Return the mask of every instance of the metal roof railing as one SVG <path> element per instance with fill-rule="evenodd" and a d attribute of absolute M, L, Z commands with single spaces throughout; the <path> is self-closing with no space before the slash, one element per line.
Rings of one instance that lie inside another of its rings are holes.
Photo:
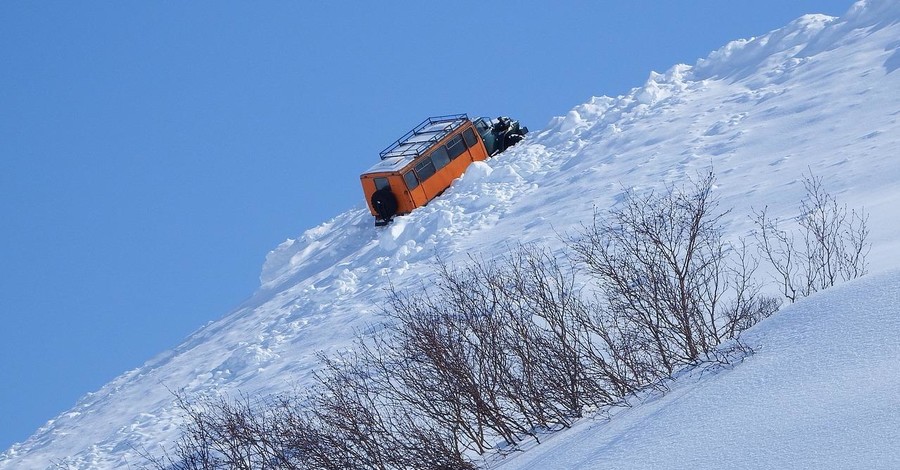
<path fill-rule="evenodd" d="M 467 114 L 454 114 L 448 115 L 429 117 L 379 153 L 381 159 L 396 157 L 412 156 L 417 157 L 429 149 L 435 142 L 439 141 L 468 120 Z"/>

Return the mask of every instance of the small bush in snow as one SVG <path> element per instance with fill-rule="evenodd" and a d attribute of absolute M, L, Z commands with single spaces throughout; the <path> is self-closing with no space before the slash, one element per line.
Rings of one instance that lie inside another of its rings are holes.
<path fill-rule="evenodd" d="M 806 195 L 800 204 L 800 214 L 796 218 L 798 229 L 792 232 L 779 229 L 779 221 L 769 217 L 766 209 L 755 213 L 756 237 L 760 252 L 775 270 L 777 280 L 782 286 L 784 296 L 792 302 L 816 292 L 833 286 L 838 282 L 845 281 L 862 276 L 868 271 L 866 258 L 871 246 L 867 241 L 868 233 L 867 222 L 868 216 L 864 211 L 848 210 L 846 205 L 839 205 L 836 199 L 823 188 L 823 178 L 810 175 L 803 179 Z"/>
<path fill-rule="evenodd" d="M 639 383 L 670 375 L 679 367 L 705 359 L 720 344 L 775 310 L 778 303 L 760 296 L 758 286 L 751 280 L 758 262 L 742 247 L 733 247 L 724 240 L 721 219 L 727 212 L 718 211 L 717 202 L 711 193 L 715 176 L 710 173 L 686 188 L 670 188 L 662 194 L 626 192 L 624 203 L 605 214 L 597 212 L 592 224 L 583 226 L 581 232 L 569 239 L 569 245 L 581 266 L 596 279 L 607 310 L 599 321 L 599 332 L 605 340 L 618 365 Z"/>
<path fill-rule="evenodd" d="M 586 332 L 581 325 L 589 310 L 582 300 L 571 270 L 564 267 L 546 251 L 532 247 L 518 247 L 509 254 L 491 261 L 473 259 L 469 265 L 457 269 L 441 265 L 435 288 L 412 296 L 394 290 L 388 314 L 392 320 L 392 336 L 379 345 L 379 370 L 383 376 L 392 378 L 396 397 L 456 434 L 458 443 L 466 449 L 483 454 L 499 438 L 512 448 L 524 438 L 538 439 L 538 429 L 569 425 L 585 406 L 607 404 L 614 394 L 588 355 L 584 344 Z"/>

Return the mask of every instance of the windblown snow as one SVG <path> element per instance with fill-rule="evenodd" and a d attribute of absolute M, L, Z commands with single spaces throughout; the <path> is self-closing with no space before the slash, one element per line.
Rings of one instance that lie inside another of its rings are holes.
<path fill-rule="evenodd" d="M 522 454 L 486 463 L 505 468 L 900 468 L 900 223 L 900 122 L 900 3 L 890 0 L 858 1 L 841 19 L 810 14 L 762 37 L 731 42 L 693 65 L 677 65 L 623 96 L 591 98 L 497 158 L 474 164 L 441 198 L 379 230 L 361 201 L 360 205 L 280 245 L 269 254 L 260 274 L 261 287 L 251 299 L 220 320 L 201 329 L 177 347 L 120 376 L 0 455 L 0 469 L 46 468 L 60 463 L 68 468 L 125 468 L 143 463 L 136 449 L 157 450 L 177 439 L 181 417 L 169 389 L 195 394 L 273 394 L 308 382 L 317 351 L 337 351 L 380 322 L 380 308 L 388 284 L 418 289 L 433 271 L 437 254 L 462 263 L 469 254 L 496 254 L 521 241 L 560 247 L 559 236 L 590 220 L 595 210 L 615 205 L 626 189 L 659 189 L 713 169 L 721 207 L 734 208 L 725 219 L 731 238 L 749 235 L 751 210 L 768 207 L 771 214 L 787 220 L 797 213 L 804 173 L 823 177 L 827 190 L 851 207 L 864 207 L 870 213 L 870 276 L 798 302 L 751 329 L 746 338 L 758 352 L 736 367 L 707 374 L 696 371 L 675 378 L 668 394 L 651 396 L 581 424 Z"/>

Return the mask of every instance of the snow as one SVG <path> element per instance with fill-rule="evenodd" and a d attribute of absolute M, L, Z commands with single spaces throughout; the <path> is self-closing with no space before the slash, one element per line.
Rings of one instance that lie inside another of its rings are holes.
<path fill-rule="evenodd" d="M 496 467 L 505 470 L 536 468 L 544 469 L 751 468 L 900 468 L 900 415 L 896 393 L 900 386 L 900 271 L 894 270 L 831 289 L 792 305 L 757 325 L 743 338 L 756 352 L 735 367 L 719 371 L 698 369 L 670 381 L 668 393 L 654 393 L 631 400 L 632 407 L 611 410 L 611 416 L 582 421 L 577 427 Z"/>
<path fill-rule="evenodd" d="M 378 162 L 368 169 L 365 173 L 374 173 L 383 172 L 398 171 L 414 160 L 417 154 L 412 153 L 406 156 L 388 157 Z"/>
<path fill-rule="evenodd" d="M 900 259 L 900 168 L 895 159 L 900 152 L 900 3 L 886 0 L 858 1 L 844 17 L 805 16 L 765 36 L 729 43 L 692 66 L 680 64 L 663 73 L 652 73 L 644 85 L 618 97 L 595 97 L 529 135 L 523 143 L 488 161 L 475 163 L 442 197 L 378 230 L 364 203 L 280 245 L 267 256 L 256 295 L 230 313 L 193 334 L 182 345 L 117 378 L 0 455 L 0 469 L 45 468 L 59 461 L 73 468 L 122 468 L 142 462 L 135 449 L 157 450 L 177 437 L 180 417 L 169 388 L 193 395 L 223 393 L 272 394 L 308 382 L 318 352 L 348 348 L 354 335 L 378 324 L 387 285 L 419 287 L 433 272 L 436 254 L 461 263 L 471 254 L 502 254 L 511 242 L 539 242 L 559 248 L 559 235 L 576 229 L 599 209 L 616 204 L 626 189 L 646 190 L 677 183 L 712 168 L 717 176 L 715 192 L 724 208 L 734 208 L 725 220 L 730 238 L 749 235 L 752 210 L 768 207 L 771 215 L 787 219 L 797 214 L 804 173 L 822 176 L 827 189 L 849 207 L 865 207 L 870 214 L 872 276 L 820 294 L 785 309 L 747 333 L 756 353 L 732 369 L 688 371 L 674 380 L 668 393 L 636 397 L 632 407 L 609 410 L 610 419 L 589 420 L 506 462 L 489 461 L 507 468 L 632 468 L 735 467 L 900 468 L 898 397 L 898 294 Z"/>

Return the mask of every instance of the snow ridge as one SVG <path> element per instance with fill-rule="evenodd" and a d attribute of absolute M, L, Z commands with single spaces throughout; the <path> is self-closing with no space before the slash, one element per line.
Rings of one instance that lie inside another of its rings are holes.
<path fill-rule="evenodd" d="M 772 216 L 791 217 L 802 194 L 801 175 L 810 171 L 825 177 L 828 189 L 854 208 L 864 204 L 871 215 L 874 271 L 900 266 L 900 228 L 891 222 L 898 216 L 900 168 L 893 159 L 900 149 L 900 73 L 900 4 L 887 0 L 857 1 L 842 19 L 810 14 L 762 37 L 730 43 L 692 66 L 680 64 L 661 74 L 652 73 L 645 84 L 620 97 L 593 97 L 499 157 L 475 164 L 439 199 L 381 229 L 375 229 L 367 209 L 356 207 L 280 245 L 268 255 L 260 276 L 261 287 L 252 298 L 220 320 L 197 331 L 181 345 L 120 376 L 38 430 L 32 437 L 0 454 L 0 469 L 45 468 L 58 461 L 72 468 L 122 468 L 141 461 L 134 449 L 156 449 L 177 437 L 180 418 L 167 387 L 190 394 L 272 394 L 308 382 L 317 351 L 335 351 L 349 346 L 354 334 L 378 328 L 380 307 L 388 284 L 416 287 L 429 278 L 437 253 L 463 263 L 467 255 L 502 253 L 511 242 L 539 242 L 559 248 L 558 234 L 575 229 L 595 211 L 618 202 L 624 189 L 676 184 L 711 168 L 718 174 L 716 191 L 723 206 L 735 208 L 727 221 L 731 236 L 747 235 L 750 209 L 770 206 Z"/>

